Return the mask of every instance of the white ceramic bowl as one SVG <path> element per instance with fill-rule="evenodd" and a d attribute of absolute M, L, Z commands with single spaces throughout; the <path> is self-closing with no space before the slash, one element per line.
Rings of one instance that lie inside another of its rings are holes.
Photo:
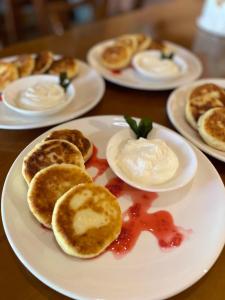
<path fill-rule="evenodd" d="M 59 83 L 59 77 L 54 75 L 33 75 L 31 76 L 25 77 L 14 81 L 8 85 L 2 94 L 3 103 L 9 108 L 18 113 L 23 114 L 28 116 L 39 117 L 44 116 L 51 115 L 58 112 L 63 109 L 72 101 L 75 96 L 75 89 L 72 83 L 67 88 L 65 101 L 51 108 L 46 109 L 42 110 L 30 110 L 19 107 L 17 100 L 20 94 L 29 87 L 31 87 L 38 83 L 47 83 L 45 82 L 54 83 Z"/>
<path fill-rule="evenodd" d="M 111 168 L 115 174 L 125 182 L 130 185 L 136 188 L 146 191 L 160 192 L 164 192 L 174 190 L 182 187 L 191 181 L 195 174 L 197 169 L 197 159 L 194 151 L 191 146 L 187 143 L 185 139 L 178 134 L 169 129 L 162 126 L 154 123 L 153 128 L 147 138 L 150 139 L 162 139 L 175 153 L 179 161 L 179 165 L 178 169 L 173 177 L 169 180 L 164 183 L 155 185 L 147 184 L 146 185 L 135 182 L 128 178 L 126 175 L 119 167 L 116 163 L 116 158 L 122 144 L 127 140 L 135 137 L 132 131 L 128 128 L 122 130 L 113 135 L 109 141 L 107 146 L 106 153 L 107 160 Z"/>
<path fill-rule="evenodd" d="M 167 74 L 158 72 L 158 73 L 148 70 L 147 70 L 140 66 L 140 61 L 145 55 L 145 57 L 154 58 L 159 58 L 161 55 L 161 51 L 157 50 L 149 50 L 141 52 L 140 52 L 136 54 L 133 58 L 132 62 L 133 66 L 137 72 L 147 78 L 152 79 L 150 80 L 161 81 L 168 80 L 177 78 L 182 75 L 187 69 L 187 65 L 185 61 L 179 56 L 175 54 L 173 58 L 174 63 L 178 66 L 179 70 L 180 71 L 176 74 L 171 74 L 173 73 Z"/>

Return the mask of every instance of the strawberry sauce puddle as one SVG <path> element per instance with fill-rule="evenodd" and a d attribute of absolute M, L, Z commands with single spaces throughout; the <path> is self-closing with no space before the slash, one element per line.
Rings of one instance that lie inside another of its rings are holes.
<path fill-rule="evenodd" d="M 146 192 L 132 187 L 127 184 L 117 177 L 110 179 L 105 186 L 114 196 L 118 198 L 123 196 L 127 196 L 131 199 L 132 205 L 127 210 L 123 212 L 123 223 L 121 232 L 119 236 L 106 250 L 113 252 L 114 256 L 120 257 L 131 251 L 135 245 L 142 231 L 147 231 L 154 235 L 158 242 L 159 247 L 163 249 L 167 249 L 180 246 L 185 238 L 184 234 L 187 230 L 182 229 L 174 224 L 173 216 L 169 212 L 162 210 L 152 213 L 148 212 L 153 203 L 157 198 L 159 194 L 152 192 Z M 94 146 L 93 154 L 89 161 L 85 164 L 87 169 L 93 167 L 97 169 L 97 173 L 93 178 L 94 181 L 106 171 L 109 167 L 107 160 L 98 157 L 98 149 Z"/>

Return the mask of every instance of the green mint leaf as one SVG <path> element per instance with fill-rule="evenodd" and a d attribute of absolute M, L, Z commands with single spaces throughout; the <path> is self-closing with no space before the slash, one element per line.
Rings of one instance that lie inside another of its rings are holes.
<path fill-rule="evenodd" d="M 136 135 L 137 137 L 138 135 L 138 129 L 137 122 L 129 116 L 124 116 L 125 119 L 128 124 L 133 131 Z"/>
<path fill-rule="evenodd" d="M 168 54 L 162 51 L 161 53 L 161 57 L 159 58 L 164 59 L 168 59 L 172 60 L 174 57 L 174 52 L 168 53 Z"/>
<path fill-rule="evenodd" d="M 61 72 L 63 73 L 60 73 L 59 78 L 59 83 L 63 88 L 66 93 L 66 91 L 71 82 L 69 78 L 68 78 L 66 73 L 65 72 Z"/>
<path fill-rule="evenodd" d="M 137 122 L 135 120 L 128 116 L 124 116 L 124 117 L 126 121 L 129 125 L 130 127 L 136 135 L 137 139 L 141 137 L 146 138 L 148 134 L 152 129 L 153 128 L 152 123 L 152 121 L 148 118 L 142 118 L 138 125 L 137 126 Z"/>

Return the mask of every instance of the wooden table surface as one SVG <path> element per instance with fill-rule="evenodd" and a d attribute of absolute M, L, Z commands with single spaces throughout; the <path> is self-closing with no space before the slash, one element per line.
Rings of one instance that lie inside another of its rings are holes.
<path fill-rule="evenodd" d="M 196 25 L 196 19 L 200 12 L 202 1 L 198 0 L 173 0 L 166 2 L 160 2 L 142 10 L 125 15 L 116 17 L 92 24 L 88 24 L 74 28 L 62 36 L 51 36 L 12 46 L 0 52 L 1 57 L 22 53 L 35 52 L 45 49 L 49 49 L 57 53 L 73 56 L 85 60 L 87 51 L 90 47 L 99 41 L 129 32 L 143 32 L 152 34 L 159 38 L 169 40 L 191 49 L 199 55 L 204 65 L 204 77 L 225 77 L 225 40 L 197 30 Z M 91 111 L 85 115 L 123 114 L 124 113 L 139 117 L 150 115 L 154 121 L 173 128 L 167 117 L 165 108 L 167 99 L 170 92 L 151 92 L 132 90 L 107 83 L 105 95 L 100 103 Z M 33 300 L 56 299 L 68 299 L 44 285 L 23 267 L 11 249 L 7 240 L 1 222 L 0 227 L 0 281 L 1 299 L 8 300 L 14 299 Z M 195 300 L 203 300 L 210 299 L 225 300 L 225 251 L 223 251 L 212 269 L 199 281 L 190 288 L 171 299 L 178 300 L 184 299 Z M 8 171 L 14 160 L 23 148 L 48 128 L 31 130 L 0 130 L 0 182 L 1 190 Z M 225 169 L 223 163 L 209 157 L 212 162 L 225 182 Z"/>

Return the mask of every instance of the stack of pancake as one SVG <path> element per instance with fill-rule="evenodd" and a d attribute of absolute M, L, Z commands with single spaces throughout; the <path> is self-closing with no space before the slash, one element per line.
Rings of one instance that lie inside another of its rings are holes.
<path fill-rule="evenodd" d="M 116 198 L 104 187 L 93 183 L 91 178 L 85 169 L 85 162 L 91 157 L 93 149 L 92 143 L 78 130 L 62 129 L 64 130 L 53 131 L 46 139 L 35 146 L 23 160 L 22 174 L 29 187 L 28 192 L 27 199 L 30 210 L 36 219 L 44 226 L 52 229 L 57 241 L 60 246 L 67 254 L 83 258 L 88 258 L 96 256 L 104 251 L 118 236 L 121 230 L 122 220 L 120 207 Z"/>
<path fill-rule="evenodd" d="M 55 75 L 59 75 L 61 73 L 66 73 L 68 78 L 74 78 L 78 73 L 78 64 L 75 58 L 67 57 L 63 57 L 59 59 L 55 60 L 52 52 L 48 51 L 43 51 L 35 55 L 28 54 L 24 55 L 19 55 L 15 60 L 10 62 L 6 62 L 0 61 L 0 92 L 12 81 L 22 77 L 29 76 L 33 74 L 42 74 L 47 73 Z"/>
<path fill-rule="evenodd" d="M 128 67 L 134 54 L 141 51 L 150 50 L 155 50 L 166 51 L 167 49 L 166 45 L 161 41 L 154 40 L 150 37 L 144 34 L 140 33 L 141 34 L 128 34 L 120 36 L 114 40 L 113 45 L 106 47 L 101 54 L 101 62 L 107 69 L 112 70 L 120 70 L 124 68 Z"/>
<path fill-rule="evenodd" d="M 198 131 L 203 140 L 209 145 L 218 150 L 225 151 L 225 92 L 223 88 L 215 84 L 211 83 L 207 83 L 202 85 L 198 86 L 191 91 L 188 97 L 185 110 L 185 115 L 188 122 L 194 129 Z"/>

